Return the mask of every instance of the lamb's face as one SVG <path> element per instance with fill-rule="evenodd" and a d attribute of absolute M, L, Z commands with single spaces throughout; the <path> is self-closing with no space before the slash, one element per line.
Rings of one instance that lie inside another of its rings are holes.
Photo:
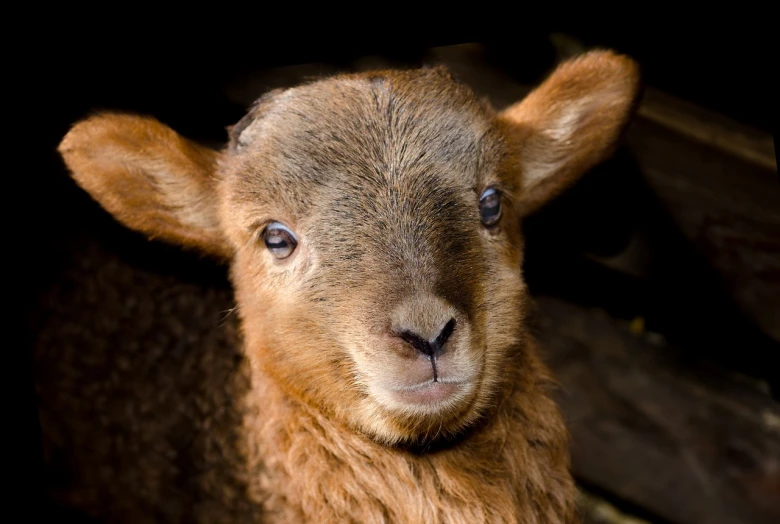
<path fill-rule="evenodd" d="M 235 248 L 233 276 L 246 331 L 248 356 L 297 397 L 383 441 L 415 440 L 454 433 L 475 419 L 488 404 L 502 376 L 502 369 L 522 330 L 519 225 L 501 175 L 503 145 L 491 111 L 478 103 L 470 92 L 436 69 L 422 72 L 329 80 L 271 95 L 233 130 L 233 143 L 224 165 L 222 217 Z"/>
<path fill-rule="evenodd" d="M 245 332 L 247 355 L 255 369 L 283 387 L 290 395 L 383 442 L 418 441 L 458 432 L 484 413 L 524 335 L 519 218 L 535 210 L 609 154 L 628 118 L 637 91 L 638 73 L 632 60 L 607 52 L 593 52 L 561 65 L 531 95 L 496 114 L 441 70 L 342 76 L 265 96 L 231 132 L 230 145 L 220 152 L 194 144 L 153 118 L 103 113 L 75 124 L 58 147 L 75 180 L 121 222 L 152 237 L 182 244 L 232 261 L 232 275 Z"/>

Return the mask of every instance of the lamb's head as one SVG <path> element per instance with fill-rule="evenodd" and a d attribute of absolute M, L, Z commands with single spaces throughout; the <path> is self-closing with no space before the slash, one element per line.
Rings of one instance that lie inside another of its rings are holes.
<path fill-rule="evenodd" d="M 230 142 L 221 152 L 194 145 L 154 119 L 105 113 L 78 123 L 63 140 L 60 150 L 76 180 L 124 224 L 145 233 L 228 258 L 245 335 L 246 354 L 253 368 L 278 383 L 290 396 L 363 433 L 385 443 L 411 442 L 455 434 L 479 418 L 492 405 L 513 356 L 523 349 L 525 289 L 521 274 L 522 251 L 521 220 L 609 154 L 629 114 L 637 89 L 637 71 L 631 60 L 606 52 L 594 52 L 562 65 L 527 98 L 498 113 L 440 68 L 339 76 L 265 94 L 230 132 Z"/>

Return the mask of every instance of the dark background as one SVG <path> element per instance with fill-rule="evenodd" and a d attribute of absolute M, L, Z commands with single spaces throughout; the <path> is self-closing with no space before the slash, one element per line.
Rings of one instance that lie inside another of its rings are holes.
<path fill-rule="evenodd" d="M 12 308 L 26 312 L 36 307 L 37 293 L 56 280 L 58 262 L 68 247 L 61 225 L 98 219 L 97 229 L 115 227 L 67 177 L 54 148 L 73 122 L 98 109 L 129 110 L 153 115 L 188 137 L 213 142 L 225 140 L 224 128 L 240 119 L 245 108 L 230 102 L 222 92 L 224 82 L 240 73 L 282 65 L 313 62 L 344 64 L 362 55 L 380 55 L 403 64 L 414 63 L 428 47 L 480 41 L 487 45 L 494 63 L 520 80 L 531 83 L 542 79 L 554 64 L 555 54 L 546 37 L 550 29 L 572 34 L 590 46 L 609 47 L 633 56 L 642 66 L 644 82 L 760 129 L 774 133 L 777 103 L 776 58 L 771 27 L 763 28 L 760 12 L 752 22 L 725 21 L 720 24 L 702 21 L 673 28 L 638 15 L 598 28 L 584 22 L 545 27 L 529 21 L 497 30 L 492 24 L 462 20 L 457 24 L 422 21 L 411 25 L 377 24 L 381 13 L 361 21 L 335 17 L 333 25 L 325 18 L 304 28 L 292 17 L 264 13 L 219 12 L 209 23 L 192 24 L 184 17 L 163 22 L 134 12 L 143 23 L 120 11 L 100 21 L 48 12 L 45 21 L 22 25 L 23 36 L 11 43 L 5 83 L 17 93 L 5 102 L 18 119 L 11 128 L 18 141 L 11 142 L 9 175 L 17 187 L 11 194 L 16 238 L 7 248 L 15 266 L 7 276 L 20 293 Z M 30 481 L 16 483 L 22 501 L 38 489 L 40 459 L 28 348 L 36 333 L 22 329 L 22 359 L 9 372 L 22 380 L 12 397 L 20 411 L 22 461 L 19 475 Z M 715 321 L 725 323 L 717 338 L 753 337 L 738 359 L 726 352 L 714 355 L 731 366 L 778 384 L 771 372 L 774 346 L 716 305 L 701 314 L 681 337 L 702 336 L 695 326 Z M 529 281 L 535 289 L 556 292 L 585 303 L 593 293 L 576 281 L 593 274 L 580 267 L 564 281 L 549 278 L 528 259 Z M 613 314 L 630 318 L 633 313 L 624 282 L 615 279 L 603 293 L 605 304 Z M 607 253 L 621 249 L 627 239 L 618 226 L 607 233 L 583 239 L 592 251 Z M 165 254 L 168 260 L 138 260 L 138 264 L 154 264 L 162 271 L 176 272 L 183 257 L 177 250 L 160 248 L 153 255 Z M 680 308 L 718 303 L 719 297 L 704 278 L 700 284 L 702 295 L 676 304 Z M 221 271 L 202 260 L 185 271 L 201 271 L 205 278 L 221 278 Z M 619 204 L 592 220 L 619 222 Z M 127 232 L 115 240 L 117 249 L 135 234 Z M 669 323 L 673 314 L 656 316 L 657 324 Z M 667 284 L 671 289 L 679 275 L 671 273 Z M 568 232 L 573 239 L 581 232 Z M 68 207 L 78 201 L 82 207 Z"/>

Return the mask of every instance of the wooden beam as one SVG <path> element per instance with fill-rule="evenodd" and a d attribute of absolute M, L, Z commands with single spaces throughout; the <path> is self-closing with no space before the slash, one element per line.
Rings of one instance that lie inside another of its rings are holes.
<path fill-rule="evenodd" d="M 664 126 L 685 136 L 729 153 L 777 173 L 777 159 L 772 135 L 747 126 L 656 89 L 649 87 L 645 91 L 638 113 L 640 117 Z"/>
<path fill-rule="evenodd" d="M 539 335 L 547 359 L 563 387 L 559 398 L 573 436 L 573 467 L 577 478 L 647 510 L 665 520 L 682 524 L 780 523 L 780 406 L 769 397 L 762 385 L 703 364 L 687 361 L 668 347 L 665 351 L 632 333 L 628 323 L 617 321 L 598 309 L 585 309 L 550 297 L 537 297 Z"/>
<path fill-rule="evenodd" d="M 688 139 L 655 123 L 638 119 L 630 128 L 626 138 L 626 146 L 638 163 L 644 181 L 658 204 L 657 211 L 670 221 L 704 260 L 719 273 L 722 284 L 744 315 L 765 333 L 780 343 L 780 308 L 777 301 L 780 296 L 780 184 L 776 172 L 703 142 Z M 661 220 L 650 221 L 648 217 L 642 227 L 651 244 L 646 250 L 657 259 L 674 255 L 662 252 L 670 242 L 649 231 Z"/>
<path fill-rule="evenodd" d="M 614 505 L 600 497 L 580 487 L 579 492 L 579 499 L 578 503 L 582 520 L 582 524 L 650 524 L 646 520 L 639 518 L 619 509 Z"/>

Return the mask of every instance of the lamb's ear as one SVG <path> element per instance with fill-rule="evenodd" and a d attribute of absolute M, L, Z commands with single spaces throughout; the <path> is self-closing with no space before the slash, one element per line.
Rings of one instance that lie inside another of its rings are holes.
<path fill-rule="evenodd" d="M 121 223 L 148 236 L 200 250 L 205 253 L 222 258 L 231 257 L 231 249 L 220 230 L 215 176 L 220 153 L 187 140 L 165 125 L 152 118 L 125 114 L 104 113 L 81 121 L 74 125 L 61 142 L 58 148 L 74 180 Z"/>
<path fill-rule="evenodd" d="M 505 132 L 509 146 L 509 171 L 514 178 L 510 184 L 515 190 L 513 195 L 519 203 L 520 212 L 527 215 L 535 211 L 577 180 L 580 176 L 612 154 L 620 136 L 633 111 L 639 88 L 639 72 L 637 64 L 629 58 L 609 51 L 592 51 L 561 64 L 544 82 L 521 101 L 503 110 L 499 116 L 499 121 Z"/>

